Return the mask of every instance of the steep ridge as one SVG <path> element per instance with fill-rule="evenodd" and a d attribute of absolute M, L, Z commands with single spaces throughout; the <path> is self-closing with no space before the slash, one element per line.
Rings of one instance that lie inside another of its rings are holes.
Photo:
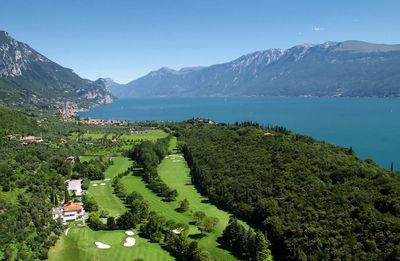
<path fill-rule="evenodd" d="M 89 107 L 99 104 L 111 102 L 112 98 L 103 79 L 92 81 L 81 78 L 70 69 L 62 67 L 34 50 L 28 45 L 13 39 L 6 31 L 0 31 L 0 101 L 7 104 L 17 106 L 47 108 L 61 108 L 66 106 Z"/>

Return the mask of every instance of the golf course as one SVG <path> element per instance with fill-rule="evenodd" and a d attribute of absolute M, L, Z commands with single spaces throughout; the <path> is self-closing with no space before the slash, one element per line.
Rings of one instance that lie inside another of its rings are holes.
<path fill-rule="evenodd" d="M 158 196 L 148 188 L 141 176 L 131 173 L 121 178 L 121 182 L 129 193 L 134 191 L 142 195 L 149 204 L 149 210 L 177 223 L 187 224 L 189 228 L 188 234 L 191 240 L 196 240 L 200 249 L 206 251 L 217 260 L 236 260 L 230 252 L 219 247 L 217 240 L 228 223 L 229 214 L 220 210 L 208 202 L 207 198 L 200 195 L 191 183 L 188 166 L 182 155 L 177 150 L 177 141 L 174 136 L 170 141 L 170 154 L 165 157 L 158 167 L 157 171 L 161 179 L 172 189 L 176 189 L 178 193 L 176 200 L 169 202 Z M 124 244 L 128 237 L 126 231 L 120 230 L 108 230 L 94 231 L 81 222 L 68 223 L 68 227 L 56 244 L 49 252 L 49 260 L 133 260 L 139 258 L 146 260 L 175 260 L 159 243 L 152 243 L 147 239 L 140 237 L 137 228 L 132 229 L 135 244 L 127 248 Z M 122 200 L 113 193 L 112 180 L 117 175 L 126 171 L 133 163 L 130 159 L 121 155 L 117 157 L 111 157 L 113 162 L 104 173 L 104 180 L 91 181 L 87 194 L 93 197 L 98 205 L 99 210 L 106 210 L 109 217 L 120 217 L 127 209 Z M 195 223 L 194 213 L 201 210 L 208 217 L 218 218 L 218 222 L 212 232 L 201 234 Z M 119 139 L 132 141 L 143 140 L 154 140 L 165 137 L 166 133 L 153 129 L 146 134 L 130 134 L 119 136 Z M 186 212 L 178 211 L 180 202 L 186 198 L 190 204 Z M 79 160 L 88 161 L 96 157 L 92 155 L 82 155 Z M 106 137 L 97 133 L 96 137 Z M 100 248 L 98 244 L 106 246 Z"/>

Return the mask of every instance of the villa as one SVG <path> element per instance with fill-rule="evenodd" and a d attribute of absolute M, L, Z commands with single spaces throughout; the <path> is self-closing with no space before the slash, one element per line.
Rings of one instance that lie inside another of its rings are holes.
<path fill-rule="evenodd" d="M 63 205 L 63 212 L 62 219 L 63 217 L 63 222 L 76 221 L 83 220 L 85 212 L 84 213 L 83 204 L 80 202 L 69 202 Z"/>

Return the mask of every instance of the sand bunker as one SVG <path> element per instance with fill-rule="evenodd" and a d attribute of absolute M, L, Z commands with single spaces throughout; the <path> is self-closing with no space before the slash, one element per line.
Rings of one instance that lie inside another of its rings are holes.
<path fill-rule="evenodd" d="M 97 247 L 97 248 L 102 249 L 107 249 L 111 248 L 111 246 L 100 242 L 95 242 L 95 243 Z"/>
<path fill-rule="evenodd" d="M 103 186 L 107 184 L 106 183 L 102 183 L 99 185 Z"/>
<path fill-rule="evenodd" d="M 181 160 L 173 160 L 173 162 L 181 162 Z"/>
<path fill-rule="evenodd" d="M 181 234 L 184 229 L 182 228 L 176 228 L 178 229 L 173 229 L 172 232 L 176 234 Z"/>
<path fill-rule="evenodd" d="M 65 236 L 67 236 L 70 229 L 71 228 L 67 228 L 65 231 Z"/>
<path fill-rule="evenodd" d="M 109 181 L 111 179 L 109 178 L 105 178 L 104 181 Z"/>
<path fill-rule="evenodd" d="M 130 247 L 134 246 L 136 242 L 135 238 L 131 237 L 127 237 L 125 243 L 122 245 L 125 247 Z"/>
<path fill-rule="evenodd" d="M 92 186 L 98 186 L 98 184 L 92 184 Z"/>
<path fill-rule="evenodd" d="M 126 231 L 125 233 L 129 236 L 133 236 L 135 233 L 132 231 Z"/>

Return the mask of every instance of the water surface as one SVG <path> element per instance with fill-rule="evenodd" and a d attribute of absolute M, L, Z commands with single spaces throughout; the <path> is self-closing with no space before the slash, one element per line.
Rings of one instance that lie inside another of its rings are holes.
<path fill-rule="evenodd" d="M 400 157 L 398 151 L 400 144 L 400 99 L 350 98 L 261 97 L 157 97 L 146 98 L 120 99 L 111 104 L 99 106 L 88 112 L 80 113 L 80 116 L 102 119 L 115 119 L 135 121 L 155 120 L 160 121 L 180 121 L 195 117 L 201 117 L 210 118 L 218 122 L 233 123 L 237 121 L 256 121 L 262 124 L 282 125 L 297 132 L 313 136 L 315 138 L 339 145 L 353 148 L 360 157 L 364 159 L 369 158 L 373 159 L 383 167 L 389 168 L 391 163 L 394 162 L 395 169 L 400 169 Z"/>

